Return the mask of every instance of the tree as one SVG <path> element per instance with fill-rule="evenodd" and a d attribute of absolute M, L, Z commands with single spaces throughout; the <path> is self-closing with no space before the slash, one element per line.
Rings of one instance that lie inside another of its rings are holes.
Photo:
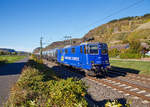
<path fill-rule="evenodd" d="M 129 52 L 134 53 L 140 53 L 142 49 L 141 44 L 139 40 L 133 40 L 129 42 L 130 45 Z"/>

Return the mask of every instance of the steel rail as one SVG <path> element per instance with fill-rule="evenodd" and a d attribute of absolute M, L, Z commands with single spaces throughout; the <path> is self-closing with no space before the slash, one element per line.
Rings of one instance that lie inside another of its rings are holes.
<path fill-rule="evenodd" d="M 150 89 L 148 88 L 147 88 L 134 84 L 124 81 L 118 79 L 112 78 L 107 78 L 107 79 L 112 81 L 119 82 L 122 84 L 124 84 L 128 86 L 130 86 L 134 88 L 137 88 L 141 90 L 144 90 L 150 93 Z"/>
<path fill-rule="evenodd" d="M 99 82 L 106 85 L 116 89 L 120 91 L 122 91 L 131 95 L 136 96 L 144 100 L 150 101 L 150 97 L 147 97 L 145 96 L 132 91 L 130 91 L 115 85 L 112 85 L 112 84 L 101 79 L 97 79 L 92 77 L 87 76 L 88 79 Z"/>
<path fill-rule="evenodd" d="M 113 72 L 112 70 L 110 71 L 109 72 L 109 73 L 118 74 L 120 76 L 126 76 L 133 79 L 137 80 L 144 81 L 147 83 L 150 83 L 150 77 L 144 76 L 145 75 L 141 75 L 129 73 L 124 74 L 126 73 L 122 72 L 119 72 L 121 71 L 115 72 L 117 71 Z"/>

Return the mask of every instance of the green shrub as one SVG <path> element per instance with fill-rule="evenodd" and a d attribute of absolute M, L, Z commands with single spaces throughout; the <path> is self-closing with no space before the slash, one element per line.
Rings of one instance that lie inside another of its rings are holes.
<path fill-rule="evenodd" d="M 87 103 L 84 97 L 84 96 L 86 93 L 86 88 L 85 84 L 81 81 L 80 80 L 78 81 L 71 78 L 70 78 L 66 80 L 58 78 L 56 74 L 49 68 L 42 64 L 36 63 L 32 60 L 26 65 L 28 66 L 24 68 L 20 77 L 17 82 L 13 87 L 11 90 L 11 93 L 8 100 L 6 104 L 6 107 L 51 107 L 86 107 L 87 105 Z"/>
<path fill-rule="evenodd" d="M 50 88 L 48 89 L 50 90 L 49 93 L 49 97 L 47 101 L 46 102 L 47 106 L 51 106 L 55 105 L 65 107 L 74 107 L 87 106 L 87 103 L 83 96 L 87 93 L 86 92 L 84 84 L 83 85 L 82 81 L 75 81 L 71 78 L 70 78 L 66 80 L 61 80 L 55 83 L 50 83 L 52 82 L 48 83 L 48 84 Z"/>
<path fill-rule="evenodd" d="M 139 40 L 132 40 L 130 41 L 129 42 L 130 46 L 129 49 L 123 50 L 121 50 L 120 57 L 121 58 L 129 58 L 129 59 L 133 58 L 137 59 L 142 57 L 141 51 L 142 49 L 141 44 Z"/>
<path fill-rule="evenodd" d="M 133 40 L 129 42 L 130 46 L 129 50 L 127 51 L 130 53 L 140 53 L 140 52 L 142 49 L 141 44 L 139 40 Z"/>
<path fill-rule="evenodd" d="M 39 57 L 33 54 L 32 53 L 31 57 L 34 61 L 38 63 L 43 64 L 43 60 Z"/>
<path fill-rule="evenodd" d="M 122 104 L 121 104 L 116 100 L 112 101 L 108 101 L 105 105 L 105 107 L 122 107 Z"/>
<path fill-rule="evenodd" d="M 106 102 L 105 107 L 130 107 L 131 103 L 132 104 L 131 100 L 127 103 L 125 105 L 121 104 L 118 100 L 113 100 L 115 101 L 110 101 Z"/>
<path fill-rule="evenodd" d="M 116 48 L 109 50 L 109 56 L 111 57 L 115 57 L 119 55 L 120 51 Z"/>

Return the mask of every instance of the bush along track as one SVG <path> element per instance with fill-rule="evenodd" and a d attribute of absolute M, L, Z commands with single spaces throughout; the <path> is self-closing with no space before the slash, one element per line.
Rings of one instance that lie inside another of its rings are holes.
<path fill-rule="evenodd" d="M 64 80 L 65 79 L 60 79 L 55 73 L 54 71 L 47 67 L 43 64 L 38 63 L 34 62 L 36 61 L 30 60 L 29 61 L 24 68 L 21 75 L 16 84 L 12 87 L 9 98 L 6 104 L 4 105 L 7 107 L 51 107 L 86 107 L 88 104 L 85 99 L 84 96 L 87 92 L 86 91 L 86 87 L 84 83 L 80 80 L 78 80 L 78 81 L 71 78 Z"/>

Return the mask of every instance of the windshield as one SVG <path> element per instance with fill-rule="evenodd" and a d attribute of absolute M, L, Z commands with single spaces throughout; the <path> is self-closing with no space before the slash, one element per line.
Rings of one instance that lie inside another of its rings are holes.
<path fill-rule="evenodd" d="M 108 49 L 106 44 L 102 44 L 102 46 L 101 50 L 102 48 L 101 53 L 103 54 L 107 54 L 108 53 Z"/>
<path fill-rule="evenodd" d="M 89 53 L 92 54 L 98 54 L 98 45 L 89 45 Z"/>

